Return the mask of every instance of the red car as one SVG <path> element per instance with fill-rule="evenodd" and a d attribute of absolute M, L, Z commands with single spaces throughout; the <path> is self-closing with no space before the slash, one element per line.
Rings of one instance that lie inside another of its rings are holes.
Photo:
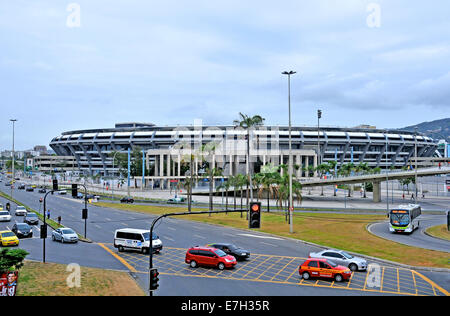
<path fill-rule="evenodd" d="M 347 280 L 351 277 L 352 273 L 350 269 L 346 267 L 338 265 L 331 260 L 325 259 L 309 258 L 299 266 L 299 274 L 302 278 L 306 280 L 311 277 L 330 278 L 334 279 L 336 282 L 340 282 L 344 280 Z"/>
<path fill-rule="evenodd" d="M 191 266 L 192 268 L 196 268 L 198 266 L 205 266 L 216 267 L 222 270 L 225 268 L 231 268 L 235 266 L 237 262 L 234 256 L 228 255 L 224 252 L 222 250 L 211 247 L 203 247 L 195 246 L 197 247 L 192 247 L 186 252 L 185 262 Z"/>

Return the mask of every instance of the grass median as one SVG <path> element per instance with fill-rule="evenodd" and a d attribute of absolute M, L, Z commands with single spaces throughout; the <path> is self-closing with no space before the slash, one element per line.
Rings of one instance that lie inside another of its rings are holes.
<path fill-rule="evenodd" d="M 19 273 L 19 281 L 17 289 L 17 296 L 144 296 L 145 294 L 128 273 L 123 272 L 83 267 L 80 267 L 80 287 L 69 287 L 67 280 L 74 282 L 71 274 L 74 270 L 67 271 L 67 265 L 26 261 Z"/>
<path fill-rule="evenodd" d="M 441 225 L 439 225 L 431 227 L 426 230 L 426 234 L 427 233 L 432 236 L 438 238 L 450 241 L 450 232 L 447 228 L 447 225 L 445 224 Z"/>
<path fill-rule="evenodd" d="M 261 227 L 259 231 L 310 242 L 332 248 L 336 248 L 345 250 L 413 266 L 421 266 L 441 268 L 450 268 L 450 257 L 448 253 L 407 246 L 378 237 L 368 232 L 366 226 L 371 223 L 386 220 L 386 216 L 382 215 L 343 214 L 329 213 L 294 213 L 294 233 L 289 233 L 289 225 L 285 220 L 284 213 L 277 212 L 271 213 L 263 212 L 261 219 Z M 247 230 L 248 226 L 245 212 L 241 217 L 240 213 L 229 213 L 227 214 L 210 214 L 181 216 L 181 218 L 196 221 L 233 227 Z M 99 202 L 95 205 L 150 214 L 158 214 L 184 212 L 183 208 L 145 205 L 122 204 Z M 203 209 L 193 209 L 193 211 L 206 211 Z"/>

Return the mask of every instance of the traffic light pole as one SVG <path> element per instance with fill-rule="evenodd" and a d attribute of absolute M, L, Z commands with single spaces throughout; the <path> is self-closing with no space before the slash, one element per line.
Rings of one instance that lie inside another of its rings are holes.
<path fill-rule="evenodd" d="M 153 296 L 153 290 L 150 289 L 151 276 L 151 272 L 153 268 L 153 243 L 152 245 L 153 239 L 152 240 L 153 233 L 153 229 L 156 223 L 161 219 L 167 217 L 179 216 L 190 215 L 211 214 L 216 213 L 227 213 L 236 212 L 249 211 L 240 209 L 238 210 L 234 210 L 212 211 L 191 212 L 173 213 L 164 214 L 158 217 L 154 220 L 153 221 L 150 230 L 150 235 L 149 262 L 149 296 Z"/>
<path fill-rule="evenodd" d="M 43 226 L 45 230 L 45 237 L 42 236 L 42 227 L 41 230 L 41 237 L 43 240 L 43 263 L 45 263 L 46 255 L 45 257 L 46 249 L 46 245 L 45 241 L 47 237 L 48 229 L 47 231 L 46 216 L 46 199 L 49 193 L 51 193 L 53 196 L 54 191 L 52 190 L 46 193 L 43 200 Z"/>

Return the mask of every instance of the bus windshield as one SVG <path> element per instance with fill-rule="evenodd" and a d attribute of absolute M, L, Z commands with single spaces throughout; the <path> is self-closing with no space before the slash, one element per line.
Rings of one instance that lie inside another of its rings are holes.
<path fill-rule="evenodd" d="M 390 216 L 390 221 L 392 225 L 397 226 L 408 226 L 410 222 L 409 213 L 406 211 L 396 210 L 392 210 Z"/>

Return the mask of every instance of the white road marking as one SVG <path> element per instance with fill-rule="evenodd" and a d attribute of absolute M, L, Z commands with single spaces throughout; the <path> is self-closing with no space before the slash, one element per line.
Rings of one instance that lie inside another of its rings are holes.
<path fill-rule="evenodd" d="M 175 241 L 175 240 L 166 236 L 163 236 L 163 239 L 166 239 L 171 241 Z"/>
<path fill-rule="evenodd" d="M 237 234 L 239 235 L 249 237 L 259 238 L 266 239 L 283 240 L 282 238 L 273 237 L 269 236 L 263 236 L 248 234 Z"/>
<path fill-rule="evenodd" d="M 206 239 L 207 238 L 199 235 L 194 234 L 196 235 L 192 235 L 195 237 L 202 238 L 202 239 Z"/>
<path fill-rule="evenodd" d="M 264 242 L 260 242 L 261 244 L 265 244 L 273 247 L 275 247 L 277 246 L 269 243 Z"/>

